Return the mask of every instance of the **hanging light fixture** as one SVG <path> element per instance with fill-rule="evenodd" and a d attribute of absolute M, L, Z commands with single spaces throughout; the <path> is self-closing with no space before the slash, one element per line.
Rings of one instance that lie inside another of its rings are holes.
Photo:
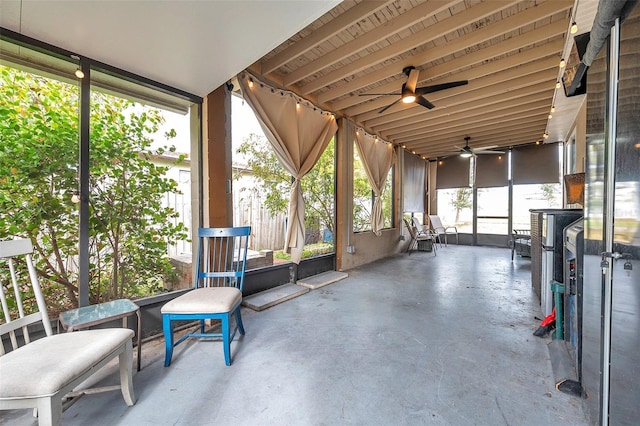
<path fill-rule="evenodd" d="M 80 67 L 78 67 L 75 71 L 75 76 L 79 79 L 80 79 L 84 78 L 85 74 L 84 73 Z"/>

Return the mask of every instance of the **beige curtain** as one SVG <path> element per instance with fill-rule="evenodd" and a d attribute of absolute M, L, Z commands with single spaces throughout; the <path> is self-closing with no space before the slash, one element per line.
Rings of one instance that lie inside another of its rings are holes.
<path fill-rule="evenodd" d="M 373 231 L 376 236 L 381 236 L 384 225 L 384 220 L 382 210 L 382 194 L 387 176 L 389 171 L 396 161 L 396 153 L 392 145 L 381 140 L 374 136 L 368 134 L 361 130 L 357 130 L 355 137 L 357 146 L 367 175 L 375 195 L 374 203 L 371 222 Z"/>
<path fill-rule="evenodd" d="M 334 115 L 321 110 L 290 92 L 272 88 L 246 73 L 238 77 L 244 99 L 253 110 L 280 163 L 294 178 L 291 189 L 286 238 L 284 250 L 291 254 L 292 262 L 299 263 L 305 240 L 305 226 L 304 219 L 305 205 L 299 180 L 312 169 L 337 130 L 337 124 Z"/>

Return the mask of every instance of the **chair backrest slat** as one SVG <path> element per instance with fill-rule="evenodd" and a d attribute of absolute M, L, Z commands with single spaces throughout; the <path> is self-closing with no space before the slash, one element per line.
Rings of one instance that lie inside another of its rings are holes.
<path fill-rule="evenodd" d="M 5 324 L 0 325 L 0 337 L 8 333 L 13 350 L 17 349 L 20 345 L 16 331 L 20 329 L 24 345 L 30 343 L 31 339 L 28 326 L 41 322 L 47 336 L 53 335 L 53 331 L 49 319 L 43 294 L 41 290 L 35 266 L 32 257 L 33 247 L 31 241 L 27 239 L 18 240 L 0 241 L 0 256 L 3 266 L 7 266 L 11 279 L 11 283 L 13 290 L 12 302 L 10 305 L 10 296 L 4 293 L 4 288 L 0 289 L 0 300 Z M 26 314 L 23 296 L 24 297 L 20 287 L 24 287 L 25 275 L 29 276 L 28 280 L 36 300 L 36 309 L 34 313 Z M 0 355 L 5 354 L 4 347 L 0 344 Z"/>
<path fill-rule="evenodd" d="M 198 230 L 199 245 L 197 258 L 198 267 L 194 287 L 210 287 L 233 286 L 242 291 L 243 287 L 250 230 L 249 226 L 243 227 L 213 228 L 202 228 Z"/>

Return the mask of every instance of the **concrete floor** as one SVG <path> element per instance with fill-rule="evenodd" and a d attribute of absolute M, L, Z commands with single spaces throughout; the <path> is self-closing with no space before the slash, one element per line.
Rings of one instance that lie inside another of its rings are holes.
<path fill-rule="evenodd" d="M 540 322 L 533 317 L 541 316 L 538 301 L 531 289 L 529 259 L 510 260 L 510 250 L 450 245 L 438 250 L 437 256 L 423 252 L 399 255 L 348 272 L 348 278 L 260 312 L 242 310 L 247 335 L 232 344 L 233 365 L 225 367 L 221 343 L 191 341 L 176 348 L 172 365 L 164 369 L 162 339 L 143 344 L 143 369 L 134 376 L 137 404 L 128 408 L 118 391 L 84 396 L 63 414 L 64 425 L 328 425 L 341 424 L 374 425 L 587 425 L 579 399 L 556 391 L 547 346 L 550 340 L 532 336 Z M 0 424 L 30 425 L 36 423 L 28 410 L 0 413 Z"/>

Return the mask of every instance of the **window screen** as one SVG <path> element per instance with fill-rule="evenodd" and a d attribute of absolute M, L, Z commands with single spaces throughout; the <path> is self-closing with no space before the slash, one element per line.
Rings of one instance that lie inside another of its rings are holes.
<path fill-rule="evenodd" d="M 560 152 L 558 143 L 551 144 L 531 145 L 522 147 L 514 148 L 512 152 L 512 178 L 514 184 L 529 184 L 560 183 Z"/>
<path fill-rule="evenodd" d="M 404 192 L 404 202 L 403 206 L 405 212 L 424 212 L 425 184 L 425 161 L 416 156 L 404 151 L 404 184 L 403 188 Z"/>
<path fill-rule="evenodd" d="M 436 189 L 442 189 L 468 187 L 469 185 L 469 158 L 463 158 L 459 156 L 454 156 L 438 161 L 436 184 Z"/>

